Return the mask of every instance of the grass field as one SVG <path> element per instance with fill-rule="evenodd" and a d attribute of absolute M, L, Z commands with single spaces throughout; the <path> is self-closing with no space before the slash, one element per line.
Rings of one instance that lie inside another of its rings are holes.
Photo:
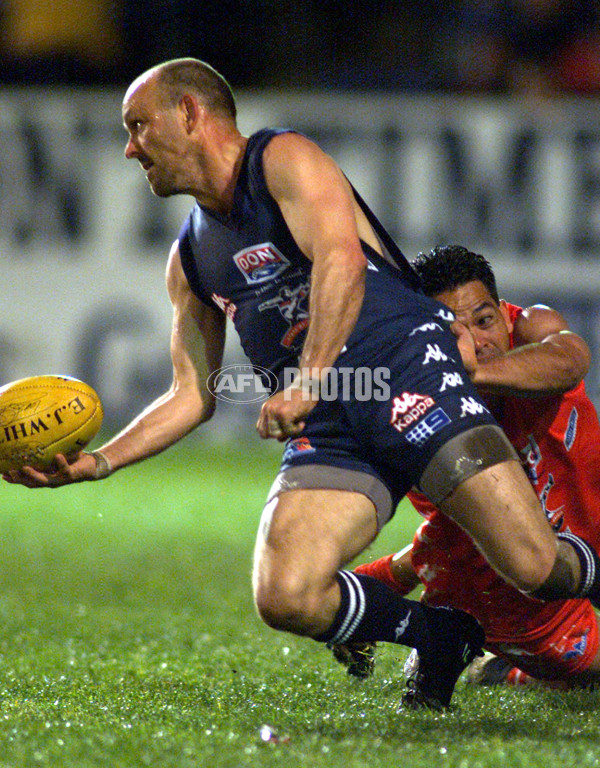
<path fill-rule="evenodd" d="M 0 768 L 34 766 L 128 768 L 283 766 L 449 768 L 600 766 L 600 693 L 583 692 L 474 690 L 459 680 L 453 711 L 440 715 L 429 713 L 394 714 L 403 687 L 400 674 L 405 649 L 392 647 L 381 652 L 374 678 L 366 682 L 351 680 L 331 659 L 328 650 L 311 641 L 277 633 L 263 626 L 255 616 L 250 591 L 251 552 L 258 515 L 278 461 L 278 451 L 254 441 L 242 446 L 204 446 L 191 440 L 163 455 L 98 484 L 89 483 L 54 491 L 32 491 L 3 484 L 0 541 Z M 407 509 L 390 524 L 368 557 L 374 557 L 408 541 L 417 517 Z"/>

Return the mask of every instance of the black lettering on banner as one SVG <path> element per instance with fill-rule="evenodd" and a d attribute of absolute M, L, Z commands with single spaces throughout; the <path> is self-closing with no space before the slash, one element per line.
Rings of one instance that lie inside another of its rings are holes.
<path fill-rule="evenodd" d="M 505 135 L 499 130 L 488 148 L 480 136 L 455 129 L 446 129 L 439 138 L 439 146 L 443 159 L 443 184 L 448 205 L 448 225 L 453 228 L 460 222 L 461 234 L 460 240 L 491 243 L 506 242 L 523 251 L 529 251 L 536 243 L 536 234 L 533 230 L 532 204 L 534 188 L 536 151 L 538 144 L 536 136 L 531 130 L 516 128 Z"/>

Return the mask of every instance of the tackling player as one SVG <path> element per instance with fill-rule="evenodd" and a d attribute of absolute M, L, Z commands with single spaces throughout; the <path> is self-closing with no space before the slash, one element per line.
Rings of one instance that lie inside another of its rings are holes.
<path fill-rule="evenodd" d="M 586 394 L 583 378 L 587 370 L 588 350 L 582 339 L 568 330 L 566 322 L 556 311 L 539 305 L 523 309 L 499 300 L 493 270 L 484 258 L 458 246 L 437 248 L 413 262 L 423 281 L 425 292 L 450 307 L 461 324 L 460 348 L 467 369 L 518 452 L 553 529 L 563 535 L 577 534 L 600 550 L 600 427 L 594 406 Z M 428 604 L 458 607 L 477 617 L 486 634 L 485 647 L 500 657 L 482 664 L 476 659 L 474 679 L 482 682 L 525 681 L 523 673 L 542 680 L 585 684 L 600 677 L 600 662 L 597 617 L 589 601 L 559 601 L 548 604 L 527 597 L 501 579 L 485 561 L 468 535 L 417 491 L 408 494 L 415 508 L 426 518 L 407 549 L 358 567 L 355 572 L 376 576 L 401 594 L 407 594 L 422 581 L 424 588 L 422 599 Z M 368 676 L 373 664 L 369 646 L 333 649 L 336 656 L 356 676 Z"/>

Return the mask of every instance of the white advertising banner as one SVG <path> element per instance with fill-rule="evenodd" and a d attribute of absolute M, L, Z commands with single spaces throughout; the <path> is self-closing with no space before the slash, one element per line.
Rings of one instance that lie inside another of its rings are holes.
<path fill-rule="evenodd" d="M 292 127 L 307 133 L 336 157 L 351 180 L 390 229 L 408 257 L 441 243 L 458 242 L 485 254 L 496 267 L 502 294 L 514 302 L 551 304 L 564 312 L 598 355 L 600 327 L 600 106 L 591 100 L 532 104 L 494 99 L 355 97 L 266 93 L 239 97 L 240 128 L 247 133 L 269 124 Z M 106 406 L 108 423 L 120 425 L 170 383 L 169 341 L 170 307 L 163 282 L 168 249 L 193 201 L 189 198 L 158 200 L 152 196 L 136 163 L 124 160 L 125 133 L 120 122 L 120 92 L 49 92 L 0 90 L 0 270 L 4 299 L 0 322 L 0 383 L 39 373 L 66 373 L 83 378 L 98 389 Z M 587 382 L 592 396 L 598 392 L 596 365 Z M 233 339 L 227 353 L 229 361 L 243 359 Z M 253 421 L 255 411 L 243 417 Z"/>

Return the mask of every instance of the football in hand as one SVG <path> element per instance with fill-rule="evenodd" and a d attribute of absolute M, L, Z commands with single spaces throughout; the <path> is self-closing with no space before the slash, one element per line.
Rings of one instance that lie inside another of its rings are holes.
<path fill-rule="evenodd" d="M 28 465 L 38 469 L 48 468 L 57 454 L 74 455 L 84 448 L 96 435 L 102 425 L 103 413 L 101 401 L 94 389 L 85 383 L 71 377 L 54 375 L 42 375 L 17 380 L 0 388 L 0 473 Z"/>

